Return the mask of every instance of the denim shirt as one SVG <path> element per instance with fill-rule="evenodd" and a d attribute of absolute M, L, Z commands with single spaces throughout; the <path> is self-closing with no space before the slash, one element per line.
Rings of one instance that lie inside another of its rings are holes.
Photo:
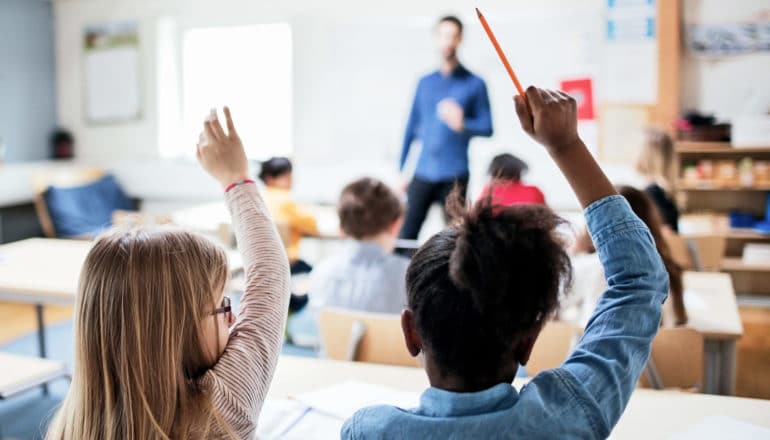
<path fill-rule="evenodd" d="M 661 305 L 668 293 L 668 277 L 648 229 L 633 213 L 625 199 L 620 196 L 611 196 L 592 203 L 585 211 L 586 222 L 605 270 L 608 287 L 600 299 L 582 337 L 573 352 L 561 367 L 541 372 L 518 391 L 509 383 L 503 383 L 479 392 L 461 394 L 431 387 L 422 394 L 419 408 L 407 410 L 389 406 L 379 406 L 362 409 L 346 422 L 342 430 L 342 439 L 428 439 L 591 438 L 606 438 L 622 414 L 649 357 L 652 341 L 657 332 L 661 317 Z"/>

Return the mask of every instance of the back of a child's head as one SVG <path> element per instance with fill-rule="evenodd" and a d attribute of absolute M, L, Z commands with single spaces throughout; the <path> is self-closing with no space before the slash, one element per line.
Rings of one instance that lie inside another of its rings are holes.
<path fill-rule="evenodd" d="M 528 171 L 528 165 L 521 159 L 509 153 L 503 153 L 494 157 L 489 166 L 488 171 L 489 176 L 496 179 L 519 181 L 521 180 L 523 175 Z"/>
<path fill-rule="evenodd" d="M 258 176 L 263 182 L 267 183 L 268 179 L 273 179 L 287 173 L 291 173 L 293 168 L 291 161 L 285 157 L 273 157 L 263 162 L 262 161 L 260 172 Z"/>
<path fill-rule="evenodd" d="M 184 437 L 207 420 L 211 406 L 195 382 L 208 367 L 202 341 L 201 321 L 215 308 L 215 295 L 222 292 L 227 278 L 227 260 L 223 249 L 205 238 L 186 232 L 161 229 L 114 230 L 96 240 L 84 263 L 79 282 L 74 323 L 75 343 L 75 368 L 69 394 L 48 436 L 59 438 L 161 438 L 160 432 L 177 434 Z"/>
<path fill-rule="evenodd" d="M 644 133 L 644 142 L 636 164 L 637 171 L 644 176 L 655 179 L 663 179 L 663 183 L 667 185 L 675 185 L 675 176 L 674 145 L 670 136 L 664 131 L 654 127 L 648 127 Z"/>
<path fill-rule="evenodd" d="M 391 188 L 381 181 L 373 178 L 361 178 L 350 183 L 343 189 L 338 202 L 337 209 L 342 231 L 349 237 L 360 240 L 374 237 L 389 230 L 404 214 L 404 206 Z"/>
<path fill-rule="evenodd" d="M 454 223 L 430 239 L 413 256 L 406 275 L 408 303 L 425 350 L 445 373 L 458 375 L 471 381 L 484 381 L 494 376 L 502 364 L 517 362 L 515 350 L 519 342 L 535 336 L 557 308 L 560 289 L 571 280 L 571 264 L 562 242 L 555 229 L 562 221 L 547 207 L 535 205 L 493 206 L 490 198 L 482 199 L 469 209 L 459 204 L 456 192 L 448 203 L 448 208 L 456 219 Z"/>

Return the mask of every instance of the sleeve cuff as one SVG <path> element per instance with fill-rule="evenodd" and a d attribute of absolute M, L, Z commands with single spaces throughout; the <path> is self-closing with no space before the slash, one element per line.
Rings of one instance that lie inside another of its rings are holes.
<path fill-rule="evenodd" d="M 594 243 L 597 248 L 601 247 L 605 242 L 627 230 L 647 230 L 646 226 L 633 212 L 630 206 L 625 198 L 619 195 L 612 195 L 594 202 L 585 209 L 584 214 L 589 232 Z"/>

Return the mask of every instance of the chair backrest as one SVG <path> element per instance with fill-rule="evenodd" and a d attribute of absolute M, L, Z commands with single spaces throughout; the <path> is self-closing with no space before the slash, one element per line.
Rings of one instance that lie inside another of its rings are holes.
<path fill-rule="evenodd" d="M 62 188 L 67 188 L 81 186 L 96 181 L 103 177 L 106 173 L 103 169 L 92 167 L 64 167 L 66 168 L 48 170 L 44 173 L 37 173 L 33 175 L 32 182 L 34 193 L 34 203 L 36 212 L 42 229 L 45 236 L 51 238 L 56 236 L 56 231 L 46 203 L 45 192 L 52 186 Z"/>
<path fill-rule="evenodd" d="M 418 360 L 410 355 L 405 346 L 400 321 L 400 316 L 396 315 L 362 312 L 336 308 L 322 308 L 319 313 L 319 322 L 321 341 L 322 346 L 327 356 L 332 359 L 407 366 L 420 366 Z"/>
<path fill-rule="evenodd" d="M 697 235 L 699 236 L 688 237 L 688 242 L 693 258 L 694 268 L 699 271 L 719 271 L 721 267 L 727 245 L 727 241 L 724 236 L 710 235 Z"/>
<path fill-rule="evenodd" d="M 572 351 L 577 341 L 582 333 L 582 328 L 575 325 L 561 321 L 550 321 L 544 327 L 540 333 L 535 344 L 529 360 L 525 368 L 527 372 L 530 376 L 535 376 L 541 371 L 559 367 L 566 359 Z"/>
<path fill-rule="evenodd" d="M 688 390 L 702 390 L 704 377 L 704 349 L 703 336 L 694 329 L 681 327 L 663 327 L 659 331 L 652 344 L 652 353 L 646 372 L 640 379 L 640 385 L 644 387 L 661 388 L 678 388 Z M 660 383 L 656 384 L 650 379 L 657 379 Z"/>

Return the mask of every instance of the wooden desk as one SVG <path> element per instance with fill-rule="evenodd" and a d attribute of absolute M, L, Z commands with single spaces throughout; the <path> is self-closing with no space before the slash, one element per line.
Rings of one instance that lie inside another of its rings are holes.
<path fill-rule="evenodd" d="M 173 212 L 170 216 L 173 223 L 182 227 L 201 232 L 218 234 L 222 225 L 230 227 L 231 221 L 230 213 L 223 202 L 215 202 L 193 206 Z M 314 239 L 340 239 L 339 222 L 335 208 L 331 206 L 321 205 L 307 205 L 306 208 L 316 217 L 320 234 Z"/>
<path fill-rule="evenodd" d="M 7 244 L 0 245 L 0 299 L 15 302 L 34 304 L 37 310 L 38 337 L 40 356 L 46 357 L 43 311 L 44 304 L 73 304 L 75 299 L 81 267 L 92 245 L 92 241 L 56 239 L 32 238 Z M 241 255 L 235 250 L 228 250 L 229 269 L 233 272 L 242 269 Z"/>
<path fill-rule="evenodd" d="M 696 330 L 704 336 L 705 369 L 704 374 L 704 389 L 705 393 L 730 395 L 734 394 L 737 350 L 737 340 L 744 334 L 731 278 L 728 274 L 704 272 L 685 272 L 683 281 L 685 288 L 685 302 L 689 319 L 687 326 Z"/>
<path fill-rule="evenodd" d="M 637 389 L 631 398 L 629 405 L 612 434 L 613 438 L 664 438 L 686 430 L 706 417 L 714 415 L 724 415 L 753 424 L 770 427 L 770 401 L 667 391 Z M 353 381 L 384 385 L 399 390 L 420 393 L 429 385 L 424 370 L 416 368 L 379 365 L 287 356 L 281 356 L 267 399 L 278 399 L 324 388 L 345 381 Z M 526 380 L 516 379 L 513 384 L 518 388 L 525 384 Z"/>

